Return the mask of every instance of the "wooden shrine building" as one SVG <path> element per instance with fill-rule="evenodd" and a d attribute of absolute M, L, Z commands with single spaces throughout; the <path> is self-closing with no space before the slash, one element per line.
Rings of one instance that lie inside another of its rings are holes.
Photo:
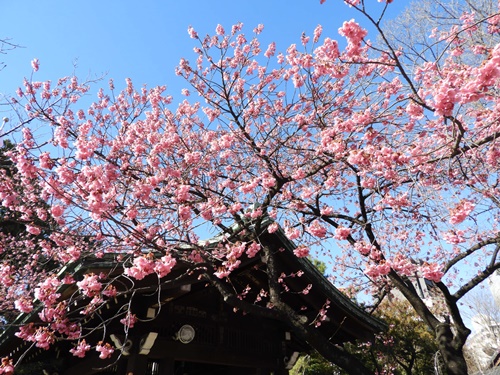
<path fill-rule="evenodd" d="M 195 271 L 188 277 L 180 277 L 184 271 L 179 263 L 168 277 L 170 283 L 163 283 L 159 293 L 157 277 L 146 278 L 137 285 L 140 289 L 134 294 L 131 309 L 140 320 L 125 334 L 123 325 L 116 319 L 109 322 L 104 329 L 91 334 L 87 341 L 95 343 L 100 340 L 112 343 L 122 350 L 115 350 L 111 359 L 101 360 L 95 350 L 90 350 L 84 358 L 73 357 L 69 351 L 72 346 L 69 342 L 57 342 L 49 350 L 31 349 L 26 355 L 15 374 L 83 375 L 98 374 L 142 375 L 233 374 L 246 375 L 287 374 L 300 353 L 311 351 L 308 343 L 298 339 L 284 322 L 236 311 L 225 302 L 218 290 L 199 279 Z M 326 300 L 330 301 L 328 317 L 317 329 L 326 337 L 337 343 L 356 340 L 369 340 L 375 333 L 384 329 L 384 324 L 370 316 L 333 286 L 307 259 L 296 257 L 293 253 L 294 245 L 279 231 L 272 234 L 267 233 L 259 239 L 276 250 L 278 266 L 285 274 L 301 274 L 286 281 L 290 290 L 301 291 L 310 286 L 309 293 L 287 293 L 283 295 L 287 304 L 303 314 L 304 321 L 313 322 Z M 238 269 L 230 277 L 235 287 L 248 285 L 254 290 L 265 290 L 267 281 L 260 256 L 244 260 Z M 0 358 L 9 356 L 15 360 L 24 353 L 31 343 L 23 342 L 14 335 L 16 328 L 12 327 L 0 332 Z M 76 276 L 91 272 L 97 273 L 111 269 L 116 265 L 104 258 L 88 264 L 74 265 L 72 272 Z M 115 314 L 130 299 L 130 295 L 103 307 L 96 318 L 104 321 Z M 15 323 L 19 324 L 37 320 L 37 313 L 20 315 Z M 63 296 L 72 291 L 62 291 Z"/>

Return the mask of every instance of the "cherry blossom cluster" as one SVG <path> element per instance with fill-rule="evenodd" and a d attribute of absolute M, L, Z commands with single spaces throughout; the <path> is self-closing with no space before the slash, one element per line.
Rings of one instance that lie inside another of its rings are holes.
<path fill-rule="evenodd" d="M 9 375 L 15 374 L 14 373 L 14 369 L 13 360 L 6 357 L 2 358 L 0 366 L 0 374 Z"/>
<path fill-rule="evenodd" d="M 145 256 L 141 256 L 134 258 L 132 267 L 125 267 L 124 274 L 134 278 L 140 280 L 151 274 L 155 273 L 161 278 L 167 276 L 175 265 L 177 260 L 170 255 L 166 255 L 160 258 L 161 259 L 156 259 L 149 255 Z"/>

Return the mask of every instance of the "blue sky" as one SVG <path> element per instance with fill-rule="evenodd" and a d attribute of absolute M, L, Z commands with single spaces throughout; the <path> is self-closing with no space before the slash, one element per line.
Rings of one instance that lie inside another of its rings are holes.
<path fill-rule="evenodd" d="M 291 43 L 298 43 L 302 32 L 312 35 L 314 28 L 320 23 L 323 27 L 323 36 L 340 38 L 337 32 L 343 21 L 353 18 L 361 20 L 361 16 L 338 0 L 329 0 L 321 6 L 318 0 L 255 0 L 251 1 L 207 0 L 178 1 L 164 0 L 99 0 L 74 1 L 52 0 L 36 1 L 32 0 L 14 1 L 0 0 L 0 38 L 11 38 L 11 41 L 23 47 L 8 52 L 0 58 L 7 65 L 0 73 L 0 93 L 10 95 L 31 73 L 30 61 L 37 57 L 40 62 L 40 70 L 35 77 L 36 80 L 56 80 L 60 77 L 75 73 L 80 79 L 106 76 L 100 86 L 105 86 L 108 79 L 113 78 L 119 89 L 125 78 L 130 77 L 136 85 L 146 84 L 150 87 L 166 84 L 168 93 L 181 100 L 179 93 L 184 84 L 173 72 L 181 57 L 193 59 L 192 49 L 196 42 L 188 37 L 187 29 L 190 24 L 202 35 L 214 32 L 216 25 L 220 23 L 229 31 L 232 24 L 242 21 L 245 26 L 244 30 L 249 36 L 257 24 L 264 24 L 265 28 L 261 39 L 265 47 L 271 40 L 276 41 L 279 50 L 285 50 Z M 389 16 L 397 14 L 408 1 L 399 1 L 391 4 Z M 366 0 L 374 6 L 380 7 L 376 0 Z M 7 109 L 0 107 L 0 112 Z"/>

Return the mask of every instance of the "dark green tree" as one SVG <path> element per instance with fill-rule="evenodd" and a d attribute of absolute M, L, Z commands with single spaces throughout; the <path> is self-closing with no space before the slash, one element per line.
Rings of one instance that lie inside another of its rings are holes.
<path fill-rule="evenodd" d="M 20 215 L 15 213 L 8 209 L 3 206 L 0 206 L 0 235 L 16 236 L 25 231 L 25 226 L 17 219 Z M 13 144 L 7 140 L 6 140 L 0 148 L 0 173 L 4 173 L 11 177 L 15 173 L 15 169 L 13 164 L 6 154 L 6 153 L 14 148 Z M 2 256 L 0 251 L 0 260 Z"/>

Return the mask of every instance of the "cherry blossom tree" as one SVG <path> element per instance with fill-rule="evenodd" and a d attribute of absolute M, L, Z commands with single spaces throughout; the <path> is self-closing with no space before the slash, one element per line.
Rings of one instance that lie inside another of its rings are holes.
<path fill-rule="evenodd" d="M 40 63 L 33 60 L 33 73 L 10 101 L 18 119 L 9 123 L 18 130 L 9 134 L 16 146 L 4 152 L 16 168 L 16 174 L 1 170 L 0 205 L 27 229 L 21 237 L 2 232 L 0 276 L 7 297 L 1 307 L 27 312 L 39 305 L 42 324 L 22 326 L 16 335 L 44 349 L 63 339 L 75 340 L 74 356 L 96 349 L 104 359 L 114 351 L 111 343 L 83 341 L 84 318 L 121 292 L 113 288 L 111 275 L 88 274 L 78 281 L 61 272 L 46 273 L 39 263 L 63 265 L 114 254 L 125 276 L 135 281 L 156 274 L 161 282 L 180 262 L 204 271 L 201 277 L 220 291 L 226 302 L 247 312 L 282 319 L 323 356 L 353 374 L 371 373 L 358 358 L 318 335 L 313 325 L 302 323 L 299 314 L 283 301 L 285 282 L 269 248 L 258 243 L 261 233 L 281 230 L 299 245 L 294 253 L 301 258 L 315 250 L 333 259 L 335 284 L 378 295 L 398 290 L 433 333 L 449 374 L 467 374 L 462 348 L 470 333 L 459 310 L 460 299 L 500 267 L 498 160 L 500 155 L 498 87 L 500 74 L 500 45 L 486 46 L 473 37 L 479 33 L 497 36 L 500 19 L 497 7 L 488 15 L 466 14 L 458 26 L 436 29 L 432 37 L 443 47 L 438 61 L 416 58 L 414 66 L 405 62 L 410 51 L 390 41 L 380 23 L 390 1 L 381 4 L 379 14 L 367 11 L 363 0 L 348 0 L 366 24 L 377 33 L 382 42 L 371 42 L 367 30 L 354 20 L 346 21 L 339 30 L 341 42 L 323 35 L 321 25 L 281 53 L 274 43 L 262 47 L 258 38 L 264 27 L 260 25 L 248 34 L 239 23 L 226 32 L 220 24 L 212 36 L 200 36 L 192 26 L 188 31 L 196 45 L 194 59 L 182 58 L 176 71 L 188 84 L 179 103 L 166 93 L 166 87 L 136 88 L 129 79 L 121 92 L 111 80 L 108 88 L 99 90 L 95 102 L 85 105 L 91 85 L 69 76 L 52 83 L 35 80 Z M 244 256 L 261 256 L 267 267 L 269 291 L 258 301 L 244 299 L 244 292 L 230 288 L 228 282 Z M 411 281 L 415 276 L 429 280 L 445 308 L 435 312 Z M 90 301 L 78 319 L 66 315 L 73 298 Z M 207 248 L 199 237 L 211 231 L 226 235 L 216 248 Z M 67 301 L 58 291 L 63 284 L 77 290 Z M 135 319 L 126 308 L 120 316 L 125 326 Z M 28 262 L 19 263 L 19 248 Z"/>

